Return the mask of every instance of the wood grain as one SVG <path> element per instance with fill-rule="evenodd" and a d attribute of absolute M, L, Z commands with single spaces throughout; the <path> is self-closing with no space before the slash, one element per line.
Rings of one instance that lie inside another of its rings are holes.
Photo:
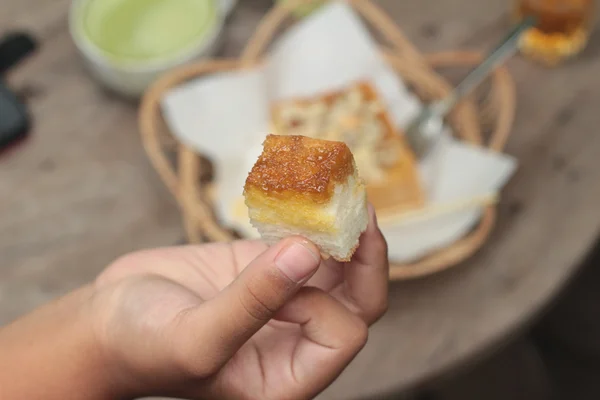
<path fill-rule="evenodd" d="M 501 203 L 499 220 L 490 243 L 464 266 L 431 278 L 392 285 L 388 314 L 373 328 L 368 345 L 341 377 L 320 398 L 325 399 L 349 399 L 422 385 L 441 374 L 485 355 L 532 321 L 572 276 L 579 261 L 588 252 L 600 229 L 600 137 L 596 132 L 600 123 L 600 79 L 596 76 L 600 66 L 600 37 L 594 34 L 589 47 L 579 59 L 557 69 L 543 69 L 518 58 L 508 64 L 516 79 L 519 103 L 515 128 L 507 149 L 521 161 L 519 173 L 509 184 Z M 0 325 L 93 278 L 110 260 L 135 249 L 178 243 L 184 235 L 177 207 L 148 164 L 136 129 L 136 105 L 122 102 L 99 89 L 89 78 L 66 31 L 68 0 L 4 0 L 0 17 L 1 29 L 26 28 L 36 33 L 42 42 L 40 52 L 9 77 L 10 86 L 27 93 L 36 124 L 31 139 L 0 157 Z M 508 25 L 506 0 L 462 0 L 380 1 L 418 47 L 428 52 L 461 47 L 485 49 L 498 39 Z M 237 55 L 271 1 L 264 0 L 241 1 L 224 34 L 224 54 Z"/>

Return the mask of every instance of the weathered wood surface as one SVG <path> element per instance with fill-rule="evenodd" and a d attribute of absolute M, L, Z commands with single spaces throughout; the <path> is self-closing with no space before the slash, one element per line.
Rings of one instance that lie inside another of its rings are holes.
<path fill-rule="evenodd" d="M 391 286 L 389 313 L 372 330 L 369 344 L 342 376 L 322 397 L 326 399 L 354 398 L 389 390 L 413 387 L 485 353 L 532 320 L 574 273 L 579 260 L 587 253 L 600 229 L 600 110 L 600 37 L 594 35 L 589 47 L 578 60 L 555 70 L 542 69 L 518 58 L 509 63 L 518 84 L 518 115 L 507 151 L 521 160 L 520 171 L 508 186 L 501 204 L 500 221 L 489 244 L 465 265 L 436 277 Z M 31 29 L 42 41 L 40 52 L 9 77 L 10 84 L 27 95 L 37 125 L 30 139 L 0 159 L 0 325 L 93 278 L 105 265 L 119 255 L 136 249 L 178 243 L 183 237 L 178 210 L 147 161 L 136 129 L 136 108 L 103 92 L 88 78 L 67 32 L 68 0 L 3 0 L 0 15 L 0 32 L 15 28 Z M 382 4 L 422 50 L 433 51 L 465 47 L 484 50 L 500 37 L 507 26 L 509 1 L 501 0 L 400 1 L 382 0 Z M 243 0 L 225 31 L 225 55 L 237 55 L 271 1 Z"/>

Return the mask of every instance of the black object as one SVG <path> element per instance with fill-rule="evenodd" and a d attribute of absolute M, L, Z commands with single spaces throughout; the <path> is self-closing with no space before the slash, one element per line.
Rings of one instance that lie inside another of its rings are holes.
<path fill-rule="evenodd" d="M 0 40 L 0 76 L 31 54 L 37 47 L 37 43 L 31 36 L 24 33 L 16 32 L 5 34 L 5 36 Z"/>
<path fill-rule="evenodd" d="M 31 125 L 31 120 L 25 104 L 0 80 L 0 150 L 26 137 Z M 6 35 L 0 42 L 0 76 L 16 65 L 37 48 L 35 40 L 27 34 L 14 32 Z"/>
<path fill-rule="evenodd" d="M 12 92 L 0 81 L 0 150 L 12 144 L 21 139 L 24 139 L 28 132 L 31 124 L 31 121 L 25 105 L 17 99 L 16 95 Z"/>

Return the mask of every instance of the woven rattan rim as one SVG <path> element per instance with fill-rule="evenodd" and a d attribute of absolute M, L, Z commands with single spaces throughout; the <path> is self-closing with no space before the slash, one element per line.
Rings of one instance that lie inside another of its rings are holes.
<path fill-rule="evenodd" d="M 168 73 L 154 84 L 147 92 L 140 107 L 139 122 L 144 147 L 153 165 L 170 192 L 174 195 L 181 210 L 186 233 L 191 244 L 206 241 L 229 241 L 235 237 L 227 228 L 220 226 L 212 211 L 211 184 L 201 182 L 199 178 L 203 172 L 204 164 L 199 154 L 165 134 L 165 125 L 162 119 L 160 100 L 168 90 L 203 75 L 246 68 L 261 62 L 261 56 L 277 30 L 290 16 L 290 2 L 275 7 L 266 15 L 240 58 L 231 60 L 211 60 L 181 67 Z M 388 46 L 382 46 L 382 53 L 387 61 L 417 93 L 430 99 L 440 97 L 449 92 L 451 85 L 434 69 L 450 67 L 469 67 L 481 61 L 482 55 L 476 52 L 464 51 L 443 52 L 430 55 L 422 55 L 414 48 L 388 16 L 374 4 L 367 0 L 348 1 L 388 42 Z M 485 104 L 481 107 L 472 99 L 465 100 L 456 108 L 448 120 L 457 135 L 463 140 L 479 145 L 484 145 L 495 151 L 502 151 L 510 133 L 514 118 L 515 106 L 515 88 L 511 77 L 505 68 L 499 68 L 492 74 Z M 418 261 L 408 264 L 391 263 L 390 279 L 395 280 L 413 279 L 445 270 L 467 259 L 484 244 L 495 222 L 496 211 L 494 206 L 489 206 L 484 212 L 478 224 L 469 234 L 447 247 L 429 254 Z M 487 140 L 482 137 L 482 121 L 487 121 L 491 131 Z M 177 155 L 175 164 L 171 163 L 166 153 L 173 149 Z"/>

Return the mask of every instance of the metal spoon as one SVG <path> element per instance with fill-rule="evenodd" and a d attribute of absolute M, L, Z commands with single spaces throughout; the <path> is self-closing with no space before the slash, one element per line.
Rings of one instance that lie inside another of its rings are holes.
<path fill-rule="evenodd" d="M 470 72 L 454 89 L 449 95 L 442 99 L 424 107 L 420 113 L 408 126 L 405 131 L 406 136 L 410 145 L 418 158 L 423 158 L 434 145 L 439 135 L 431 135 L 426 132 L 427 125 L 434 121 L 440 121 L 451 111 L 458 101 L 468 94 L 484 80 L 494 68 L 508 59 L 517 51 L 518 43 L 522 33 L 535 25 L 536 18 L 532 17 L 527 17 L 512 30 L 488 56 L 485 60 Z"/>

